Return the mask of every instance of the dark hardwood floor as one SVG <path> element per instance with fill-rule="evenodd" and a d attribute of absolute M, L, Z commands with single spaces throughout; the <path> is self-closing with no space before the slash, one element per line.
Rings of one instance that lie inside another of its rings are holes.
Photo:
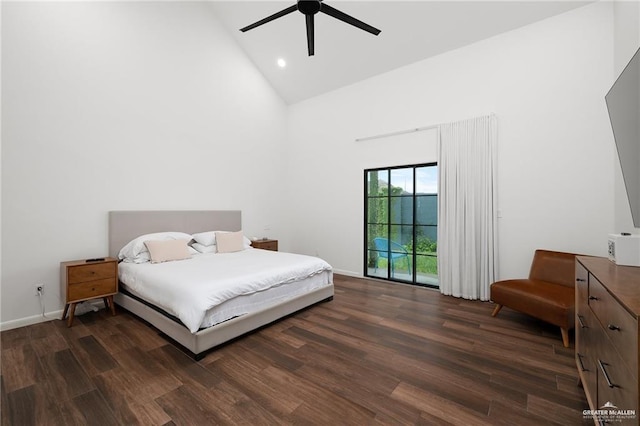
<path fill-rule="evenodd" d="M 282 424 L 331 425 L 416 424 L 492 425 L 591 424 L 582 418 L 582 410 L 588 408 L 582 389 L 578 385 L 572 347 L 564 349 L 558 329 L 504 308 L 496 319 L 491 317 L 492 304 L 445 297 L 430 289 L 351 278 L 335 275 L 335 299 L 306 310 L 210 352 L 204 359 L 197 363 L 159 335 L 154 329 L 120 309 L 115 317 L 103 310 L 77 317 L 72 328 L 58 320 L 1 332 L 1 416 L 3 425 L 122 425 L 145 424 L 205 425 L 228 424 L 265 425 Z"/>

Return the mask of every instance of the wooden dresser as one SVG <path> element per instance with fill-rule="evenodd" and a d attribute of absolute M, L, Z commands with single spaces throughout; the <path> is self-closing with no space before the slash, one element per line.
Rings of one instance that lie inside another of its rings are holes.
<path fill-rule="evenodd" d="M 579 256 L 576 260 L 576 362 L 580 378 L 591 410 L 600 410 L 594 418 L 596 423 L 606 423 L 638 424 L 639 407 L 638 362 L 639 358 L 638 339 L 640 308 L 640 267 L 617 266 L 606 258 Z"/>

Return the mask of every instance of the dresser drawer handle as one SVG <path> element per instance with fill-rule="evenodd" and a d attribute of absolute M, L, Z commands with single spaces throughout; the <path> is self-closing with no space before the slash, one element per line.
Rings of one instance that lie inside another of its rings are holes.
<path fill-rule="evenodd" d="M 600 300 L 595 296 L 589 296 L 589 300 Z"/>
<path fill-rule="evenodd" d="M 608 324 L 608 329 L 614 331 L 621 331 L 620 327 L 617 326 L 612 324 Z"/>
<path fill-rule="evenodd" d="M 586 282 L 586 281 L 585 279 L 577 278 L 576 277 L 576 281 L 579 282 Z"/>
<path fill-rule="evenodd" d="M 577 318 L 581 328 L 588 328 L 588 326 L 584 324 L 583 320 L 583 316 L 581 315 L 577 315 Z"/>
<path fill-rule="evenodd" d="M 585 368 L 583 363 L 582 360 L 583 355 L 579 354 L 581 353 L 576 353 L 577 357 L 580 367 L 581 371 L 587 371 L 589 370 Z"/>
<path fill-rule="evenodd" d="M 606 371 L 604 366 L 608 364 L 604 363 L 599 359 L 598 360 L 598 364 L 602 372 L 607 383 L 608 387 L 612 388 L 617 387 L 611 381 Z"/>

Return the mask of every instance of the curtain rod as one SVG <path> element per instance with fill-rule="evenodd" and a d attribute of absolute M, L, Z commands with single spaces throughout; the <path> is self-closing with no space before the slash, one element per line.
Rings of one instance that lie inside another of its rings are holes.
<path fill-rule="evenodd" d="M 440 124 L 435 124 L 433 125 L 425 126 L 421 127 L 408 129 L 394 132 L 365 137 L 361 138 L 356 138 L 355 141 L 358 142 L 376 139 L 405 134 L 434 129 L 438 128 Z"/>
<path fill-rule="evenodd" d="M 447 123 L 440 123 L 436 124 L 414 128 L 393 132 L 371 136 L 360 138 L 356 138 L 355 141 L 358 142 L 394 136 L 411 133 L 422 131 L 435 129 L 442 125 Z M 492 117 L 496 115 L 493 112 L 485 116 Z M 482 115 L 478 117 L 483 117 Z"/>

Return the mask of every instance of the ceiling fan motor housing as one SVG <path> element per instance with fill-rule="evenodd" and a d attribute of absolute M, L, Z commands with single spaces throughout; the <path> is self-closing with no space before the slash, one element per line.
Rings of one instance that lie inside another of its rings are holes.
<path fill-rule="evenodd" d="M 297 10 L 306 16 L 306 23 L 308 52 L 310 57 L 314 55 L 314 15 L 321 12 L 346 23 L 368 32 L 376 36 L 382 31 L 324 3 L 320 0 L 297 0 L 296 4 L 288 7 L 278 12 L 256 22 L 240 29 L 240 31 L 245 32 L 282 17 L 294 12 Z"/>
<path fill-rule="evenodd" d="M 314 15 L 320 11 L 322 5 L 320 0 L 297 0 L 297 7 L 300 12 L 306 15 Z"/>

